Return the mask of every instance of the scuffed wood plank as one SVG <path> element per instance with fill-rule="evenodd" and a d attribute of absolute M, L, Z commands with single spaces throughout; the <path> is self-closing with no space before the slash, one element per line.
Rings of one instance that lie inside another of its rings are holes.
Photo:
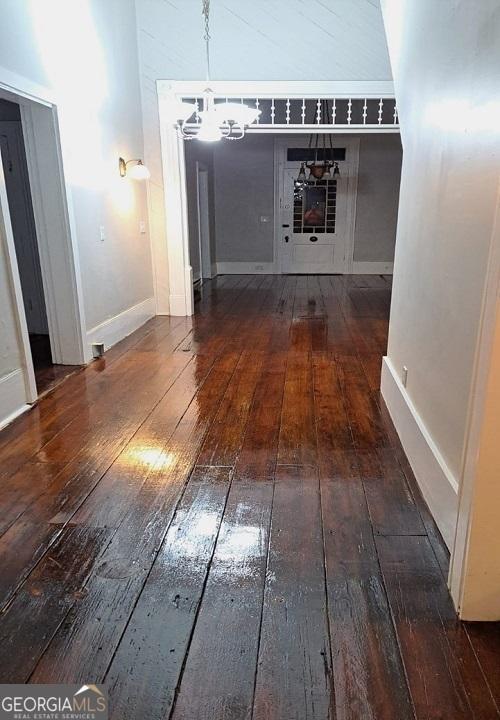
<path fill-rule="evenodd" d="M 313 382 L 312 376 L 311 357 L 309 353 L 297 352 L 290 352 L 288 356 L 282 410 L 277 462 L 284 465 L 317 465 L 316 431 L 314 421 Z"/>
<path fill-rule="evenodd" d="M 268 538 L 273 491 L 272 482 L 263 480 L 247 483 L 233 481 L 224 517 L 215 551 L 176 702 L 171 718 L 175 720 L 212 720 L 216 718 L 249 718 L 251 714 L 268 546 Z"/>
<path fill-rule="evenodd" d="M 498 717 L 498 711 L 470 643 L 464 626 L 458 621 L 449 594 L 427 537 L 401 537 L 376 537 L 376 543 L 382 571 L 414 705 L 417 720 L 426 720 L 431 717 L 453 718 L 453 720 L 469 720 L 473 718 L 488 720 Z"/>
<path fill-rule="evenodd" d="M 337 720 L 413 720 L 413 712 L 402 663 L 381 576 L 362 484 L 359 479 L 336 480 L 321 478 L 322 511 L 326 567 L 326 578 L 330 624 L 336 716 Z"/>
<path fill-rule="evenodd" d="M 316 468 L 303 467 L 279 467 L 276 474 L 270 541 L 253 717 L 257 720 L 287 720 L 291 718 L 327 719 L 333 716 L 330 711 L 333 696 L 325 582 L 319 487 Z"/>
<path fill-rule="evenodd" d="M 184 495 L 122 638 L 105 679 L 109 691 L 111 717 L 123 720 L 147 717 L 151 720 L 161 720 L 169 716 L 177 687 L 218 532 L 229 488 L 230 470 L 226 468 L 198 468 L 190 479 L 188 487 Z"/>

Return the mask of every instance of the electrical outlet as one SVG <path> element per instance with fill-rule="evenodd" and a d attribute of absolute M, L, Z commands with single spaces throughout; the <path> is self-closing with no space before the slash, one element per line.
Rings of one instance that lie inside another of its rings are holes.
<path fill-rule="evenodd" d="M 403 386 L 406 388 L 407 384 L 408 368 L 405 366 L 403 366 L 402 373 L 401 381 Z"/>
<path fill-rule="evenodd" d="M 263 271 L 264 267 L 263 265 L 255 265 L 255 271 Z"/>
<path fill-rule="evenodd" d="M 142 234 L 146 234 L 146 222 L 143 220 L 142 219 L 139 223 L 139 233 Z"/>
<path fill-rule="evenodd" d="M 100 240 L 103 241 L 106 239 L 105 227 L 104 225 L 100 225 L 99 230 L 100 236 Z"/>

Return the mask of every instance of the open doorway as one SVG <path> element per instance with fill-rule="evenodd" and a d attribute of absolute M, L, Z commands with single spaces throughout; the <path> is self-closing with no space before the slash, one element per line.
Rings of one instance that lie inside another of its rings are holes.
<path fill-rule="evenodd" d="M 239 142 L 206 144 L 195 141 L 186 142 L 184 147 L 190 260 L 195 281 L 199 276 L 202 265 L 203 234 L 200 226 L 202 215 L 200 172 L 211 191 L 207 193 L 211 230 L 210 242 L 206 244 L 210 252 L 211 275 L 220 274 L 342 274 L 387 275 L 392 273 L 394 254 L 402 154 L 399 133 L 372 133 L 333 134 L 318 141 L 321 149 L 325 143 L 339 173 L 329 178 L 313 178 L 308 169 L 314 159 L 316 137 L 304 134 L 249 133 Z M 298 177 L 302 163 L 306 167 L 307 182 L 299 183 Z"/>
<path fill-rule="evenodd" d="M 27 91 L 19 78 L 20 87 L 15 89 L 0 84 L 0 217 L 1 269 L 5 276 L 5 301 L 12 305 L 4 308 L 8 331 L 6 338 L 10 354 L 0 370 L 0 402 L 3 412 L 2 424 L 25 410 L 40 396 L 89 359 L 92 355 L 86 338 L 82 296 L 68 187 L 64 177 L 56 106 L 50 100 Z"/>
<path fill-rule="evenodd" d="M 5 100 L 0 98 L 0 148 L 18 271 L 22 294 L 22 298 L 37 391 L 38 395 L 47 391 L 59 380 L 75 369 L 72 365 L 56 364 L 53 358 L 50 339 L 47 309 L 31 191 L 20 107 L 17 103 Z"/>
<path fill-rule="evenodd" d="M 28 172 L 20 109 L 19 104 L 0 99 L 0 148 L 18 269 L 35 378 L 38 394 L 45 392 L 65 365 L 55 370 L 51 351 L 48 322 L 39 251 Z"/>

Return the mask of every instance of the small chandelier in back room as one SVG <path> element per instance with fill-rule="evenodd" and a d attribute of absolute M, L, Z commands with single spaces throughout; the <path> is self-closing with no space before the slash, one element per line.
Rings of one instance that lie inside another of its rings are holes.
<path fill-rule="evenodd" d="M 302 162 L 299 171 L 296 182 L 300 184 L 305 183 L 308 181 L 338 179 L 340 172 L 338 162 L 334 160 L 334 153 L 331 134 L 311 134 L 309 137 L 309 149 L 314 149 L 314 160 L 310 163 Z M 322 115 L 325 119 L 326 124 L 330 124 L 330 111 L 328 105 L 328 101 L 325 99 L 321 101 L 321 109 Z M 309 171 L 309 177 L 306 176 L 306 167 Z"/>
<path fill-rule="evenodd" d="M 203 109 L 199 112 L 197 103 L 179 102 L 177 111 L 176 126 L 180 137 L 187 140 L 196 139 L 207 142 L 216 141 L 222 139 L 237 140 L 244 137 L 246 127 L 256 121 L 261 114 L 260 110 L 249 107 L 241 102 L 215 102 L 213 92 L 210 88 L 210 28 L 209 24 L 210 10 L 210 0 L 202 0 L 202 12 L 205 22 L 205 37 L 206 74 L 207 86 L 203 94 Z M 187 125 L 194 114 L 200 122 Z"/>

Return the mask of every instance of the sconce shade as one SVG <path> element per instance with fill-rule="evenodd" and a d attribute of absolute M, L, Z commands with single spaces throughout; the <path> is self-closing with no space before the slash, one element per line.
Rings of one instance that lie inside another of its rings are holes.
<path fill-rule="evenodd" d="M 146 180 L 150 178 L 150 172 L 141 159 L 125 161 L 121 156 L 119 159 L 119 168 L 120 176 L 123 177 L 127 176 L 132 179 L 137 180 Z M 136 163 L 129 168 L 128 167 L 129 163 Z"/>
<path fill-rule="evenodd" d="M 139 160 L 136 165 L 132 166 L 128 171 L 128 175 L 131 179 L 140 180 L 146 180 L 150 178 L 150 172 L 148 168 L 143 164 L 141 160 Z"/>

